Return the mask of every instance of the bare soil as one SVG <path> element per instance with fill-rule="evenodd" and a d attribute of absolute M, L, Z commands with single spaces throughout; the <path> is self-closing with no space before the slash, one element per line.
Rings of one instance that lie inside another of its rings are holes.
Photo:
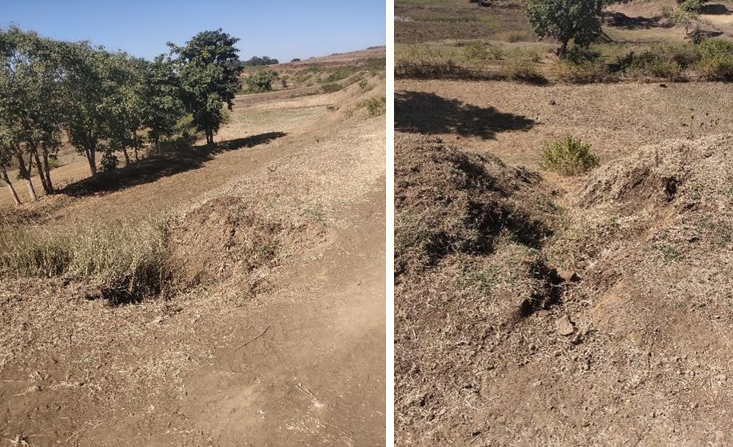
<path fill-rule="evenodd" d="M 198 149 L 162 176 L 152 168 L 161 161 L 152 157 L 135 167 L 137 176 L 123 174 L 104 184 L 86 184 L 74 194 L 60 194 L 17 209 L 4 208 L 5 216 L 21 213 L 46 229 L 164 215 L 173 222 L 170 247 L 185 267 L 181 278 L 197 285 L 168 298 L 149 298 L 138 304 L 111 306 L 91 284 L 76 278 L 2 279 L 0 298 L 0 445 L 151 446 L 383 445 L 385 441 L 385 182 L 385 125 L 383 117 L 371 117 L 355 105 L 365 98 L 385 93 L 382 77 L 368 77 L 369 89 L 354 84 L 337 93 L 292 99 L 250 95 L 237 101 L 229 123 L 218 133 L 219 151 Z M 85 176 L 82 160 L 73 160 L 53 173 L 59 184 L 79 183 Z"/>
<path fill-rule="evenodd" d="M 395 425 L 397 445 L 515 446 L 624 445 L 653 446 L 724 446 L 733 443 L 731 376 L 728 333 L 733 329 L 730 291 L 733 159 L 730 87 L 726 83 L 628 84 L 541 87 L 491 82 L 398 81 L 396 87 L 396 259 L 410 260 L 397 276 L 395 321 L 396 401 Z M 590 141 L 601 158 L 601 166 L 581 177 L 563 178 L 539 168 L 542 144 L 568 134 Z"/>

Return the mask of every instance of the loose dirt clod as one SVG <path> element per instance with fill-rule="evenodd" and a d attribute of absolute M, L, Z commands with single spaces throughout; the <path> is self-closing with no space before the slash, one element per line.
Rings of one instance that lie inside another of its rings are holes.
<path fill-rule="evenodd" d="M 570 319 L 566 314 L 556 321 L 556 325 L 558 334 L 564 336 L 568 336 L 573 334 L 575 330 L 574 326 Z"/>

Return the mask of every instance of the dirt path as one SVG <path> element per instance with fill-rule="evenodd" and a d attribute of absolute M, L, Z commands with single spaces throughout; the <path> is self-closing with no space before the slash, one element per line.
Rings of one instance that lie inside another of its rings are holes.
<path fill-rule="evenodd" d="M 246 306 L 223 318 L 218 317 L 202 323 L 216 325 L 233 335 L 231 341 L 217 348 L 210 363 L 189 372 L 183 380 L 185 398 L 157 405 L 163 412 L 125 420 L 111 426 L 103 424 L 86 434 L 84 444 L 100 446 L 138 445 L 141 438 L 135 437 L 128 443 L 119 441 L 135 432 L 148 434 L 145 441 L 148 446 L 197 445 L 228 446 L 271 446 L 292 445 L 377 446 L 385 443 L 385 377 L 384 224 L 385 197 L 384 188 L 371 193 L 367 201 L 350 209 L 352 219 L 357 225 L 336 236 L 334 245 L 324 257 L 314 264 L 290 273 L 291 288 L 309 290 L 300 296 L 275 296 L 262 299 L 258 305 Z"/>

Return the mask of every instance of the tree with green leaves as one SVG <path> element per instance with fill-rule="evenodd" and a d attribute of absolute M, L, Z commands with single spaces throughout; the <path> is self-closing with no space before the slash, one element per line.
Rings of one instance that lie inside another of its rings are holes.
<path fill-rule="evenodd" d="M 255 73 L 251 74 L 246 80 L 248 87 L 247 91 L 250 93 L 260 93 L 270 91 L 272 90 L 272 84 L 278 77 L 278 73 L 271 70 L 260 70 Z"/>
<path fill-rule="evenodd" d="M 568 45 L 572 40 L 576 46 L 585 47 L 595 41 L 601 34 L 600 14 L 606 1 L 602 0 L 527 0 L 527 16 L 537 35 L 542 38 L 548 37 L 556 39 L 561 45 L 558 51 L 558 56 L 563 59 L 567 52 Z"/>
<path fill-rule="evenodd" d="M 13 155 L 9 143 L 6 139 L 4 133 L 0 132 L 0 178 L 7 186 L 15 204 L 20 206 L 21 202 L 20 199 L 15 189 L 7 172 L 7 168 L 11 163 Z"/>
<path fill-rule="evenodd" d="M 34 162 L 44 190 L 48 194 L 55 192 L 51 181 L 49 159 L 54 157 L 60 145 L 61 106 L 58 93 L 60 81 L 55 43 L 32 32 L 25 32 L 16 27 L 12 27 L 6 31 L 0 32 L 0 45 L 2 49 L 0 56 L 0 126 L 3 130 L 4 150 L 17 160 L 19 177 L 26 181 L 31 198 L 35 201 L 36 193 L 31 179 Z"/>
<path fill-rule="evenodd" d="M 94 48 L 87 42 L 66 42 L 61 45 L 61 56 L 64 80 L 62 87 L 62 91 L 64 107 L 64 126 L 70 142 L 87 160 L 92 176 L 97 176 L 97 154 L 107 133 L 106 121 L 108 111 L 104 105 L 105 96 L 111 86 L 105 80 L 105 65 L 110 62 L 110 55 L 101 47 Z"/>
<path fill-rule="evenodd" d="M 139 138 L 138 133 L 141 129 L 145 120 L 146 108 L 145 86 L 147 65 L 145 60 L 132 57 L 123 52 L 110 54 L 103 70 L 104 90 L 105 94 L 101 106 L 106 115 L 106 160 L 113 160 L 114 152 L 122 152 L 127 166 L 132 162 L 127 148 L 134 148 L 136 159 L 138 159 Z"/>
<path fill-rule="evenodd" d="M 214 135 L 219 129 L 224 120 L 223 103 L 231 110 L 236 93 L 241 89 L 240 75 L 243 69 L 237 54 L 239 50 L 233 46 L 240 40 L 218 29 L 214 31 L 205 31 L 198 34 L 182 47 L 169 43 L 172 54 L 177 55 L 178 74 L 180 79 L 184 103 L 188 112 L 192 114 L 193 122 L 197 130 L 205 132 L 207 144 L 214 144 Z"/>
<path fill-rule="evenodd" d="M 161 137 L 169 137 L 174 133 L 176 125 L 185 113 L 180 82 L 176 74 L 173 60 L 161 54 L 146 66 L 144 88 L 145 108 L 143 125 L 148 128 L 149 138 L 158 149 Z M 137 144 L 136 147 L 136 158 L 137 156 Z"/>

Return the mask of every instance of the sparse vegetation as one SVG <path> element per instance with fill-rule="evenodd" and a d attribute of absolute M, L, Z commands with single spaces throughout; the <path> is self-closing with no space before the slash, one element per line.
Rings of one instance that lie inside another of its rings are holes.
<path fill-rule="evenodd" d="M 564 139 L 549 144 L 542 150 L 542 164 L 543 168 L 556 172 L 562 175 L 571 176 L 585 173 L 598 166 L 599 162 L 598 158 L 593 152 L 591 146 L 587 143 L 567 135 Z"/>
<path fill-rule="evenodd" d="M 357 107 L 361 108 L 365 108 L 370 116 L 377 116 L 384 115 L 386 111 L 386 96 L 378 96 L 376 97 L 368 98 L 358 103 Z"/>
<path fill-rule="evenodd" d="M 518 60 L 512 62 L 505 66 L 506 78 L 516 81 L 540 84 L 547 82 L 546 78 L 540 73 L 532 62 Z"/>
<path fill-rule="evenodd" d="M 333 93 L 338 91 L 342 89 L 343 88 L 340 84 L 336 83 L 326 83 L 328 84 L 323 84 L 321 87 L 322 92 L 325 93 Z"/>

